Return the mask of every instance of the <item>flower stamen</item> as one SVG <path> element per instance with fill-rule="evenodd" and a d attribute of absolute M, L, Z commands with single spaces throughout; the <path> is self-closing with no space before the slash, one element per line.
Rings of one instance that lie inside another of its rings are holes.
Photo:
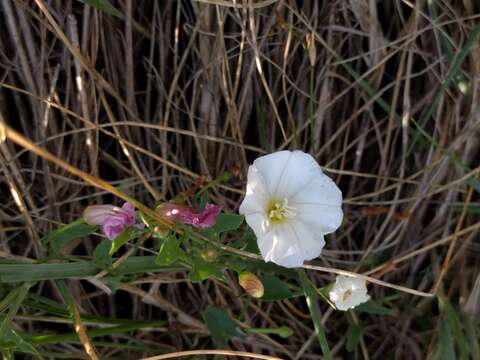
<path fill-rule="evenodd" d="M 342 297 L 343 302 L 344 301 L 347 301 L 350 297 L 352 295 L 352 291 L 353 290 L 349 289 L 345 291 Z"/>
<path fill-rule="evenodd" d="M 284 222 L 287 219 L 293 219 L 296 215 L 296 209 L 293 207 L 288 205 L 288 200 L 289 199 L 285 198 L 281 201 L 275 200 L 271 202 L 267 208 L 267 216 L 270 222 L 276 224 Z"/>

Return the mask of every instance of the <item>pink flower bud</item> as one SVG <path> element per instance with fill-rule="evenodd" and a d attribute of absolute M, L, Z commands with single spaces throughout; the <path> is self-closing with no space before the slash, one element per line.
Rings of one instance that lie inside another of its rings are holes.
<path fill-rule="evenodd" d="M 88 206 L 84 211 L 84 218 L 87 223 L 93 225 L 100 225 L 103 232 L 108 239 L 111 240 L 115 239 L 126 227 L 133 226 L 143 229 L 144 224 L 136 224 L 135 213 L 135 209 L 133 205 L 127 202 L 125 202 L 121 208 L 113 205 L 96 205 Z"/>
<path fill-rule="evenodd" d="M 207 204 L 205 208 L 202 212 L 196 212 L 194 209 L 184 205 L 180 205 L 172 203 L 164 203 L 157 208 L 157 210 L 162 217 L 174 221 L 178 221 L 184 224 L 187 224 L 197 228 L 208 228 L 215 225 L 217 216 L 222 211 L 222 206 L 211 204 Z"/>

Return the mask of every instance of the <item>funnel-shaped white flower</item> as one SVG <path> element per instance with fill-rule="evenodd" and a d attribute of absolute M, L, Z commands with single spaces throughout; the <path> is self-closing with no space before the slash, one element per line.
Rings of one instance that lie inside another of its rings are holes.
<path fill-rule="evenodd" d="M 260 251 L 265 261 L 271 261 L 282 266 L 292 268 L 301 266 L 305 260 L 310 260 L 319 256 L 325 244 L 324 235 L 333 232 L 340 226 L 343 216 L 341 207 L 342 199 L 342 193 L 332 180 L 322 172 L 321 168 L 312 156 L 301 151 L 281 151 L 257 158 L 249 168 L 246 195 L 240 207 L 239 212 L 245 215 L 246 221 L 255 233 Z"/>
<path fill-rule="evenodd" d="M 367 294 L 366 281 L 362 279 L 340 275 L 336 277 L 336 281 L 332 289 L 329 294 L 329 298 L 335 305 L 338 310 L 346 311 L 353 308 L 358 305 L 369 300 L 370 296 Z"/>

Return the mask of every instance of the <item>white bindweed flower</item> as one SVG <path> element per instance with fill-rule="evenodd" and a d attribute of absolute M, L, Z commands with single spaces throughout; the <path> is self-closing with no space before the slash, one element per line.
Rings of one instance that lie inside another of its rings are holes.
<path fill-rule="evenodd" d="M 342 199 L 342 193 L 332 180 L 322 172 L 321 168 L 312 156 L 301 151 L 281 151 L 257 158 L 249 168 L 246 195 L 240 207 L 239 212 L 245 215 L 246 221 L 253 230 L 257 238 L 257 242 L 262 256 L 266 262 L 271 261 L 279 265 L 290 268 L 302 266 L 304 261 L 313 259 L 319 256 L 325 244 L 324 235 L 334 232 L 341 224 L 343 216 L 341 207 Z"/>
<path fill-rule="evenodd" d="M 329 298 L 335 305 L 338 310 L 346 311 L 355 307 L 356 306 L 369 300 L 370 296 L 367 294 L 366 281 L 363 279 L 339 275 L 336 278 L 335 284 L 329 294 Z"/>

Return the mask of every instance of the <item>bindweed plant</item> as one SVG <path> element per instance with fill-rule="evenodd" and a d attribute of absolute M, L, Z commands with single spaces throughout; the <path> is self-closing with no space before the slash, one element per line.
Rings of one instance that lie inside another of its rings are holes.
<path fill-rule="evenodd" d="M 318 302 L 323 301 L 334 310 L 359 310 L 374 313 L 388 313 L 389 309 L 370 299 L 366 286 L 366 281 L 422 296 L 432 295 L 343 270 L 316 266 L 303 262 L 317 258 L 328 243 L 326 235 L 338 229 L 343 219 L 341 191 L 329 177 L 325 175 L 313 157 L 300 151 L 283 151 L 259 157 L 249 168 L 246 194 L 240 207 L 240 214 L 222 212 L 222 206 L 209 202 L 208 190 L 204 188 L 188 197 L 180 196 L 150 208 L 114 188 L 104 186 L 125 201 L 121 206 L 110 204 L 89 205 L 78 220 L 59 228 L 43 238 L 40 243 L 48 251 L 45 259 L 36 263 L 0 263 L 0 283 L 21 284 L 7 294 L 0 309 L 5 311 L 0 334 L 5 354 L 12 354 L 17 351 L 35 354 L 35 347 L 10 327 L 10 321 L 34 284 L 44 280 L 55 280 L 67 307 L 60 310 L 68 312 L 76 325 L 76 332 L 86 352 L 93 358 L 97 356 L 84 325 L 85 318 L 80 312 L 73 297 L 64 283 L 65 279 L 85 279 L 111 295 L 118 289 L 132 289 L 131 284 L 141 275 L 148 273 L 170 273 L 187 272 L 190 283 L 200 283 L 208 280 L 228 284 L 233 276 L 242 292 L 238 295 L 256 301 L 280 301 L 298 297 L 305 297 L 325 360 L 332 358 Z M 202 331 L 208 331 L 217 347 L 224 348 L 230 339 L 251 334 L 272 334 L 287 338 L 292 332 L 288 327 L 253 328 L 245 326 L 225 309 L 210 306 L 203 311 L 203 321 L 191 317 L 185 310 L 175 308 L 163 301 L 162 306 L 175 315 L 175 321 Z M 91 235 L 100 235 L 101 239 L 89 257 L 68 259 L 62 256 L 63 248 L 73 242 Z M 305 269 L 327 272 L 338 275 L 334 283 L 315 284 L 310 280 Z M 101 187 L 105 184 L 76 169 L 74 173 L 94 185 Z M 359 332 L 353 329 L 349 346 L 355 346 L 360 338 Z M 6 134 L 21 143 L 22 136 L 7 128 Z M 49 153 L 30 145 L 40 155 L 49 158 Z M 71 170 L 67 164 L 56 159 L 57 164 Z M 146 299 L 155 295 L 139 292 Z M 51 307 L 52 303 L 41 301 Z M 223 174 L 221 180 L 229 178 Z"/>
<path fill-rule="evenodd" d="M 324 1 L 266 0 L 126 1 L 110 0 L 24 1 L 1 0 L 0 5 L 0 195 L 0 351 L 6 359 L 106 358 L 111 359 L 218 358 L 349 359 L 480 359 L 479 320 L 480 277 L 478 263 L 480 195 L 479 138 L 478 134 L 480 53 L 479 1 Z"/>

